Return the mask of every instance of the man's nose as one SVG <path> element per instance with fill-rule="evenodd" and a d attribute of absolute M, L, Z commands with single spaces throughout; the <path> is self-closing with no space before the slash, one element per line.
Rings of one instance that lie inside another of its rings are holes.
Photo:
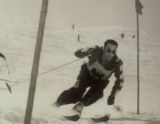
<path fill-rule="evenodd" d="M 113 57 L 115 55 L 112 53 L 110 53 L 110 56 Z"/>
<path fill-rule="evenodd" d="M 110 56 L 113 56 L 113 54 L 114 53 L 110 52 Z"/>

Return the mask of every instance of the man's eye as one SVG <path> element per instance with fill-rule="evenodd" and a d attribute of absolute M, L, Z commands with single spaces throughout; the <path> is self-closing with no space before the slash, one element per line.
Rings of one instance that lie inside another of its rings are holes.
<path fill-rule="evenodd" d="M 112 52 L 109 48 L 107 51 L 108 53 L 112 53 L 115 54 L 117 52 L 113 50 Z"/>
<path fill-rule="evenodd" d="M 115 52 L 117 51 L 112 51 L 113 54 L 117 53 Z"/>
<path fill-rule="evenodd" d="M 106 51 L 109 53 L 112 51 L 109 49 Z"/>

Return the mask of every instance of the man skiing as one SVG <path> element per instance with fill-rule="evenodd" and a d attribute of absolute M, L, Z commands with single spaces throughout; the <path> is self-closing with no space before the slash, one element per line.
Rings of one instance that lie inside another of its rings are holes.
<path fill-rule="evenodd" d="M 63 91 L 57 99 L 55 103 L 56 106 L 60 106 L 65 104 L 76 103 L 78 103 L 73 107 L 73 111 L 74 110 L 78 113 L 72 116 L 68 116 L 67 118 L 74 121 L 77 121 L 80 117 L 82 111 L 85 106 L 88 106 L 94 103 L 98 100 L 103 97 L 103 91 L 107 85 L 108 85 L 110 76 L 114 73 L 116 79 L 110 95 L 109 95 L 107 103 L 109 105 L 113 105 L 116 95 L 121 89 L 123 86 L 124 79 L 123 74 L 123 63 L 121 59 L 119 59 L 116 53 L 118 47 L 118 43 L 115 41 L 111 39 L 107 40 L 106 40 L 103 47 L 96 46 L 92 48 L 80 49 L 79 50 L 75 52 L 75 56 L 81 58 L 88 56 L 89 61 L 81 66 L 81 70 L 77 78 L 77 81 L 75 85 L 67 90 Z M 86 92 L 85 92 L 88 87 L 91 88 Z"/>

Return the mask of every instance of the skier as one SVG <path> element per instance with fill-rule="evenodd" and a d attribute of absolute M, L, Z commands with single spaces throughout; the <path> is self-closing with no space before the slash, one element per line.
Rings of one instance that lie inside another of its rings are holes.
<path fill-rule="evenodd" d="M 74 32 L 75 26 L 75 24 L 72 25 L 72 29 Z"/>
<path fill-rule="evenodd" d="M 122 33 L 121 36 L 122 40 L 124 37 L 124 33 Z"/>
<path fill-rule="evenodd" d="M 67 90 L 63 91 L 57 99 L 55 103 L 56 106 L 58 107 L 66 104 L 77 103 L 72 109 L 78 113 L 72 116 L 68 116 L 68 119 L 75 121 L 77 121 L 80 117 L 82 111 L 84 107 L 88 106 L 94 103 L 98 100 L 103 97 L 103 91 L 107 85 L 108 85 L 110 76 L 114 73 L 116 79 L 113 87 L 111 93 L 108 98 L 108 105 L 113 105 L 116 96 L 123 86 L 124 79 L 123 72 L 123 63 L 121 59 L 119 59 L 116 53 L 118 47 L 118 43 L 114 40 L 110 39 L 104 42 L 104 47 L 96 46 L 92 48 L 80 49 L 75 52 L 75 56 L 81 58 L 88 56 L 89 61 L 81 66 L 81 70 L 77 78 L 77 81 L 75 85 Z M 85 93 L 87 87 L 91 88 Z"/>
<path fill-rule="evenodd" d="M 78 34 L 78 38 L 77 39 L 79 43 L 80 41 L 80 34 Z"/>

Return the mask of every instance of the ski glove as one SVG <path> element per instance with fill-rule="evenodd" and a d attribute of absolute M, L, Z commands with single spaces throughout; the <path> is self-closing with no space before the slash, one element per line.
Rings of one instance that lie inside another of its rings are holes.
<path fill-rule="evenodd" d="M 108 97 L 108 102 L 107 100 L 108 104 L 109 105 L 113 105 L 114 103 L 114 101 L 115 97 L 111 95 Z"/>

